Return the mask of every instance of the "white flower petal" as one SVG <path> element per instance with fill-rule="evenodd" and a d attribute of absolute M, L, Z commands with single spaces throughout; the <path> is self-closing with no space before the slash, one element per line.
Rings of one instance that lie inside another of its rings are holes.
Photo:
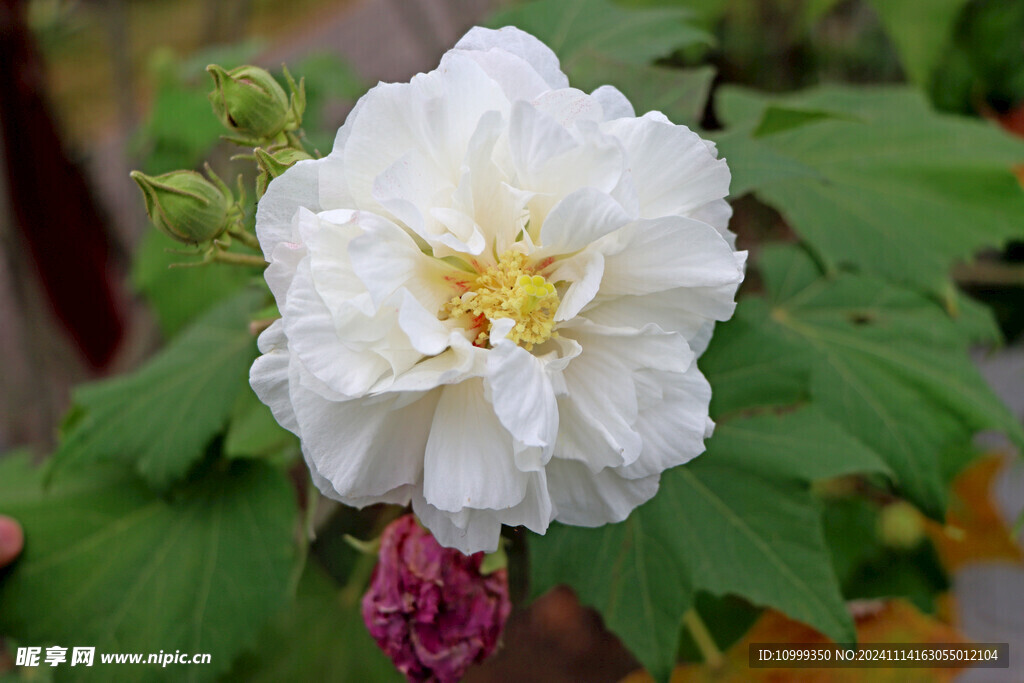
<path fill-rule="evenodd" d="M 455 284 L 464 280 L 466 274 L 440 260 L 426 255 L 406 232 L 386 219 L 367 213 L 359 213 L 355 219 L 362 231 L 347 244 L 347 251 L 351 261 L 351 270 L 370 294 L 375 304 L 379 306 L 403 286 L 415 292 L 424 308 L 435 313 L 453 295 Z"/>
<path fill-rule="evenodd" d="M 498 420 L 491 405 L 485 400 L 482 380 L 470 379 L 459 384 L 444 386 L 426 446 L 424 465 L 424 496 L 427 502 L 440 510 L 454 512 L 467 508 L 502 510 L 518 505 L 525 498 L 528 478 L 515 467 L 511 437 Z"/>
<path fill-rule="evenodd" d="M 466 554 L 478 552 L 493 552 L 497 550 L 501 526 L 501 522 L 489 511 L 463 510 L 456 513 L 452 513 L 440 510 L 426 501 L 421 492 L 418 490 L 413 492 L 412 501 L 413 511 L 424 525 L 429 528 L 437 541 L 443 546 L 457 549 Z"/>
<path fill-rule="evenodd" d="M 604 258 L 602 253 L 595 249 L 588 249 L 572 257 L 562 260 L 550 274 L 550 280 L 555 282 L 566 281 L 571 283 L 561 298 L 559 307 L 554 319 L 559 322 L 569 320 L 577 316 L 583 308 L 592 301 L 598 292 L 604 272 Z"/>
<path fill-rule="evenodd" d="M 368 390 L 389 368 L 389 363 L 372 351 L 359 351 L 346 344 L 339 336 L 335 321 L 320 295 L 314 287 L 308 259 L 300 265 L 288 295 L 287 304 L 282 312 L 290 349 L 311 373 L 333 390 L 347 396 L 357 396 Z M 371 319 L 354 316 L 350 320 L 353 324 L 359 322 L 372 323 Z"/>
<path fill-rule="evenodd" d="M 384 402 L 365 399 L 331 402 L 292 381 L 291 393 L 302 440 L 303 450 L 318 474 L 330 483 L 339 498 L 352 497 L 363 498 L 388 494 L 397 487 L 418 482 L 422 476 L 423 461 L 422 456 L 438 397 L 436 392 L 427 393 L 409 405 L 395 409 L 397 395 Z"/>
<path fill-rule="evenodd" d="M 632 510 L 654 496 L 658 489 L 660 474 L 638 479 L 623 479 L 615 470 L 608 468 L 594 474 L 580 463 L 555 458 L 546 468 L 557 514 L 555 519 L 563 523 L 581 526 L 594 527 L 609 523 L 616 523 L 626 519 Z"/>
<path fill-rule="evenodd" d="M 727 285 L 739 285 L 743 278 L 744 251 L 738 256 L 718 232 L 707 224 L 687 218 L 673 217 L 637 221 L 608 237 L 613 239 L 601 248 L 605 251 L 605 269 L 600 291 L 606 295 L 640 295 L 681 287 L 711 287 Z"/>
<path fill-rule="evenodd" d="M 730 319 L 735 309 L 734 298 L 737 284 L 729 284 L 712 287 L 680 287 L 642 295 L 611 297 L 603 299 L 587 309 L 584 314 L 587 319 L 599 324 L 611 327 L 627 327 L 640 328 L 652 322 L 665 330 L 679 331 L 689 342 L 711 321 L 722 321 Z"/>
<path fill-rule="evenodd" d="M 298 427 L 289 393 L 289 354 L 281 320 L 276 320 L 259 336 L 258 345 L 262 355 L 255 360 L 250 370 L 250 384 L 260 400 L 269 407 L 275 419 L 281 426 L 298 435 Z"/>
<path fill-rule="evenodd" d="M 420 354 L 431 356 L 439 354 L 447 348 L 449 340 L 449 330 L 442 322 L 438 320 L 436 312 L 431 312 L 424 308 L 421 302 L 408 290 L 404 289 L 401 294 L 402 302 L 398 316 L 398 325 L 407 336 L 413 349 Z"/>
<path fill-rule="evenodd" d="M 603 111 L 599 102 L 586 93 L 574 88 L 565 88 L 546 92 L 532 101 L 537 110 L 549 115 L 562 126 L 569 127 L 578 121 L 585 120 L 596 122 L 603 121 Z"/>
<path fill-rule="evenodd" d="M 272 294 L 281 306 L 286 300 L 288 290 L 294 277 L 297 266 L 307 255 L 308 251 L 304 244 L 285 242 L 279 242 L 274 248 L 267 267 L 264 272 L 264 276 Z"/>
<path fill-rule="evenodd" d="M 504 524 L 510 526 L 524 526 L 539 534 L 544 534 L 553 518 L 554 510 L 545 471 L 541 470 L 528 474 L 526 494 L 521 502 L 512 508 L 494 513 L 497 518 Z"/>
<path fill-rule="evenodd" d="M 332 153 L 320 160 L 318 184 L 319 203 L 321 210 L 343 209 L 354 208 L 355 204 L 348 190 L 342 155 Z M 350 114 L 349 119 L 353 121 L 356 113 L 354 109 Z"/>
<path fill-rule="evenodd" d="M 558 413 L 554 391 L 543 361 L 521 347 L 506 339 L 499 339 L 487 357 L 487 382 L 491 391 L 491 399 L 495 413 L 502 424 L 514 438 L 526 446 L 542 448 L 541 458 L 545 463 L 553 448 L 558 431 Z"/>
<path fill-rule="evenodd" d="M 618 202 L 605 193 L 590 187 L 586 187 L 573 192 L 556 204 L 546 216 L 540 232 L 540 249 L 537 254 L 537 258 L 549 255 L 572 253 L 629 223 L 631 218 Z"/>
<path fill-rule="evenodd" d="M 732 207 L 724 198 L 706 204 L 699 208 L 689 212 L 688 217 L 707 223 L 716 229 L 726 240 L 730 247 L 736 249 L 736 234 L 727 228 L 733 213 Z"/>
<path fill-rule="evenodd" d="M 355 202 L 364 209 L 376 205 L 373 195 L 374 183 L 379 175 L 412 150 L 418 150 L 434 169 L 438 183 L 457 184 L 460 170 L 470 139 L 483 115 L 490 110 L 507 111 L 509 104 L 500 86 L 472 59 L 455 53 L 449 53 L 436 71 L 417 75 L 407 84 L 380 84 L 364 96 L 360 114 L 353 123 L 345 143 L 343 158 L 348 189 Z"/>
<path fill-rule="evenodd" d="M 621 475 L 632 479 L 651 476 L 689 461 L 704 451 L 704 440 L 711 435 L 713 425 L 707 413 L 712 389 L 695 364 L 684 373 L 660 373 L 648 370 L 638 373 L 637 380 L 640 403 L 636 428 L 643 438 L 643 448 L 638 459 L 620 470 Z"/>
<path fill-rule="evenodd" d="M 323 162 L 319 160 L 304 160 L 298 162 L 285 173 L 272 180 L 257 206 L 256 233 L 265 258 L 270 261 L 275 248 L 281 242 L 298 242 L 298 236 L 294 229 L 293 219 L 301 207 L 315 213 L 321 210 L 319 199 L 319 169 Z"/>
<path fill-rule="evenodd" d="M 517 28 L 509 26 L 495 30 L 479 27 L 472 28 L 455 45 L 455 50 L 486 50 L 497 48 L 513 54 L 528 62 L 536 72 L 542 76 L 551 88 L 568 88 L 568 79 L 561 71 L 558 58 L 550 48 L 533 36 Z"/>
<path fill-rule="evenodd" d="M 438 355 L 421 361 L 389 382 L 386 388 L 390 391 L 406 392 L 425 391 L 442 385 L 459 383 L 471 378 L 482 377 L 486 374 L 487 351 L 473 345 L 455 330 L 450 335 L 448 341 L 449 348 Z M 375 387 L 373 391 L 379 391 L 382 387 Z"/>
<path fill-rule="evenodd" d="M 545 114 L 529 103 L 518 101 L 513 104 L 509 126 L 509 144 L 511 159 L 522 187 L 532 189 L 534 179 L 542 173 L 544 167 L 551 158 L 564 154 L 576 148 L 578 144 L 572 134 L 552 117 Z"/>
<path fill-rule="evenodd" d="M 596 89 L 591 93 L 591 97 L 601 105 L 604 116 L 604 120 L 611 120 L 619 118 L 634 117 L 635 113 L 633 106 L 625 96 L 616 87 L 609 85 L 603 85 Z"/>
<path fill-rule="evenodd" d="M 473 60 L 490 76 L 499 83 L 509 101 L 532 100 L 551 88 L 540 73 L 522 57 L 499 48 L 477 50 L 466 50 L 461 53 Z"/>
<path fill-rule="evenodd" d="M 515 171 L 514 178 L 520 188 L 536 193 L 530 203 L 532 231 L 539 229 L 547 214 L 556 203 L 576 190 L 589 187 L 601 192 L 610 193 L 618 189 L 628 168 L 624 151 L 618 140 L 602 132 L 596 123 L 581 119 L 569 130 L 551 116 L 524 102 L 516 102 L 513 107 L 509 128 L 510 161 Z"/>
<path fill-rule="evenodd" d="M 440 233 L 431 219 L 428 208 L 445 201 L 444 194 L 450 195 L 455 189 L 454 181 L 444 177 L 435 164 L 421 150 L 413 149 L 404 154 L 375 178 L 372 190 L 373 199 L 389 213 L 422 238 L 427 239 Z"/>
<path fill-rule="evenodd" d="M 623 144 L 629 159 L 643 159 L 643 164 L 631 163 L 634 184 L 639 195 L 642 215 L 649 218 L 667 215 L 686 215 L 709 203 L 723 198 L 727 195 L 731 176 L 725 161 L 717 158 L 700 137 L 684 126 L 677 126 L 646 116 L 638 119 L 622 118 L 604 124 L 604 129 L 617 137 Z"/>

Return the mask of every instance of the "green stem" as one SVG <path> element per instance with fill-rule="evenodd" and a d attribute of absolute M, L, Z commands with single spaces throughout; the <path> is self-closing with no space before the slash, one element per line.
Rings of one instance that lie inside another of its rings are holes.
<path fill-rule="evenodd" d="M 720 669 L 724 663 L 724 656 L 695 608 L 691 608 L 684 614 L 683 621 L 699 650 L 706 665 L 713 670 Z"/>
<path fill-rule="evenodd" d="M 302 528 L 299 535 L 298 554 L 293 572 L 290 578 L 290 595 L 295 595 L 300 580 L 308 559 L 311 542 L 315 539 L 314 522 L 321 498 L 311 478 L 307 485 L 307 499 Z"/>
<path fill-rule="evenodd" d="M 288 146 L 297 150 L 304 152 L 306 151 L 302 143 L 299 132 L 285 131 L 285 135 Z"/>
<path fill-rule="evenodd" d="M 255 250 L 260 250 L 261 248 L 258 239 L 252 234 L 241 227 L 237 227 L 228 229 L 228 234 L 238 239 L 242 244 Z"/>
<path fill-rule="evenodd" d="M 378 554 L 359 552 L 354 565 L 345 584 L 339 592 L 339 598 L 343 605 L 350 606 L 357 605 L 368 584 L 373 570 L 378 560 Z M 385 527 L 402 513 L 402 508 L 395 506 L 386 506 L 379 512 L 370 537 L 376 539 L 383 533 Z"/>
<path fill-rule="evenodd" d="M 339 593 L 339 597 L 343 605 L 351 607 L 358 604 L 361 597 L 365 590 L 378 559 L 377 555 L 365 553 L 358 553 L 355 563 L 344 586 Z"/>
<path fill-rule="evenodd" d="M 264 259 L 260 256 L 236 253 L 217 250 L 214 252 L 211 260 L 215 262 L 236 265 L 264 268 L 268 265 Z"/>

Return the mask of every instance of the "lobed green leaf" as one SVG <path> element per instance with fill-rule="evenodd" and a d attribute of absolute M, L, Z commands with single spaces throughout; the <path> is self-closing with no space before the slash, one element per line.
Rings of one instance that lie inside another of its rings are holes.
<path fill-rule="evenodd" d="M 95 664 L 92 668 L 63 666 L 54 672 L 59 679 L 108 681 L 115 676 L 121 681 L 165 680 L 169 670 L 153 665 L 100 665 L 100 653 L 165 652 L 210 653 L 210 665 L 178 665 L 174 680 L 208 680 L 227 669 L 233 657 L 285 601 L 293 559 L 292 533 L 296 507 L 286 476 L 278 470 L 259 463 L 237 463 L 224 471 L 214 472 L 169 498 L 159 498 L 122 467 L 96 466 L 59 476 L 47 487 L 40 471 L 30 467 L 27 458 L 9 458 L 0 463 L 0 514 L 13 516 L 24 525 L 27 541 L 25 552 L 0 584 L 0 632 L 28 643 L 96 647 Z"/>
<path fill-rule="evenodd" d="M 203 455 L 209 443 L 224 427 L 240 391 L 249 391 L 246 380 L 249 368 L 256 354 L 255 341 L 248 329 L 249 313 L 258 306 L 262 298 L 260 291 L 245 291 L 207 313 L 142 368 L 134 373 L 79 387 L 73 393 L 74 406 L 54 461 L 54 468 L 85 462 L 118 461 L 130 463 L 138 474 L 156 488 L 165 488 L 184 476 Z"/>

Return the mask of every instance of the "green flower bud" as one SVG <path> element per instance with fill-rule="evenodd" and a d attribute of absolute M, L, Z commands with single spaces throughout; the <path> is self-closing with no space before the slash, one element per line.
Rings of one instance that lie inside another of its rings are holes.
<path fill-rule="evenodd" d="M 921 513 L 912 505 L 904 501 L 900 501 L 886 506 L 880 511 L 878 521 L 878 529 L 879 537 L 886 546 L 897 549 L 911 549 L 917 546 L 924 537 L 924 522 Z"/>
<path fill-rule="evenodd" d="M 300 124 L 301 112 L 296 111 L 294 93 L 291 99 L 270 73 L 259 67 L 245 65 L 228 71 L 217 65 L 209 65 L 207 69 L 214 81 L 214 90 L 208 95 L 215 113 L 226 128 L 247 140 L 271 140 L 286 130 L 294 130 Z"/>
<path fill-rule="evenodd" d="M 262 148 L 255 148 L 254 153 L 259 170 L 259 174 L 256 180 L 257 198 L 262 197 L 271 181 L 296 163 L 301 160 L 311 159 L 312 157 L 304 151 L 293 148 L 284 148 L 271 153 Z"/>
<path fill-rule="evenodd" d="M 144 196 L 148 215 L 157 228 L 176 240 L 190 244 L 196 244 L 216 239 L 237 219 L 238 209 L 230 190 L 215 176 L 211 175 L 216 184 L 194 171 L 179 170 L 157 176 L 148 176 L 139 171 L 132 171 L 130 175 L 140 187 Z"/>

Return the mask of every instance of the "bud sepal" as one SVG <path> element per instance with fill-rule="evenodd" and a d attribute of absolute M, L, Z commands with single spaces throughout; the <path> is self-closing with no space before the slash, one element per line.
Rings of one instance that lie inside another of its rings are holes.
<path fill-rule="evenodd" d="M 262 197 L 271 181 L 279 176 L 300 160 L 306 160 L 314 158 L 304 151 L 293 147 L 286 147 L 271 151 L 258 147 L 252 151 L 259 170 L 256 180 L 256 191 L 257 199 Z"/>

